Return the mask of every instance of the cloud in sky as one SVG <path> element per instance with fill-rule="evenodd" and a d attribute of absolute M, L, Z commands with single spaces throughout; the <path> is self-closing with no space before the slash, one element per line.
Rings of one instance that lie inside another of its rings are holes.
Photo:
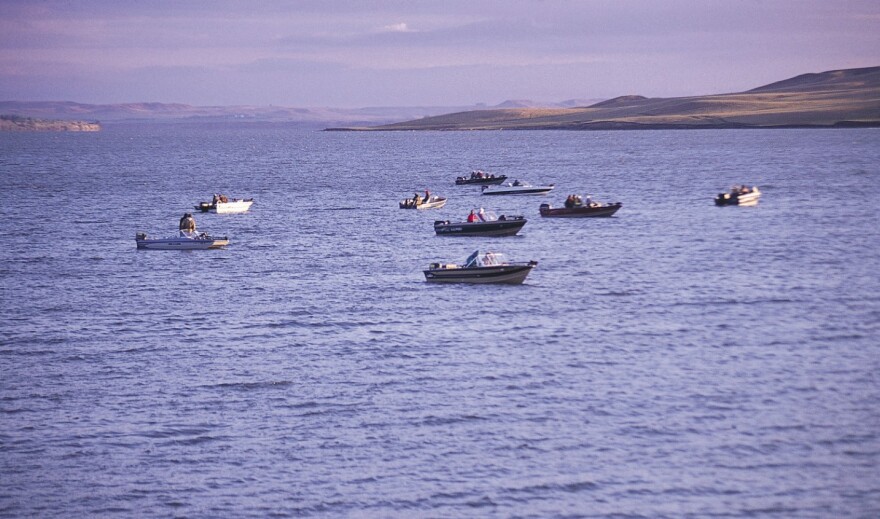
<path fill-rule="evenodd" d="M 413 32 L 404 21 L 399 23 L 392 24 L 384 27 L 385 30 L 393 32 Z"/>
<path fill-rule="evenodd" d="M 608 97 L 626 94 L 669 96 L 739 91 L 802 73 L 880 64 L 880 4 L 874 0 L 825 1 L 619 0 L 397 1 L 270 1 L 266 2 L 158 0 L 154 2 L 6 0 L 0 3 L 0 99 L 33 100 L 69 100 L 98 103 L 137 101 L 184 102 L 194 104 L 270 104 L 296 106 L 434 105 L 494 104 L 510 97 L 543 100 Z"/>

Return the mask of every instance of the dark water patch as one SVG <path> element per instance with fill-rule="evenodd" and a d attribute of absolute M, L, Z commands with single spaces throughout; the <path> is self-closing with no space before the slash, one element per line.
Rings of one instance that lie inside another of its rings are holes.
<path fill-rule="evenodd" d="M 207 389 L 214 388 L 226 390 L 239 391 L 245 392 L 250 391 L 268 389 L 284 389 L 295 385 L 294 382 L 288 381 L 273 381 L 269 382 L 246 382 L 226 383 L 204 386 L 199 386 Z"/>

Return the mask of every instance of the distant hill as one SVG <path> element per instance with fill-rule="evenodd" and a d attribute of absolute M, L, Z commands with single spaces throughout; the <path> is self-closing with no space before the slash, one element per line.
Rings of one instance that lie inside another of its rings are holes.
<path fill-rule="evenodd" d="M 18 115 L 0 115 L 0 131 L 24 132 L 41 131 L 100 131 L 101 127 L 99 123 L 95 122 L 73 121 L 69 120 L 48 120 L 17 116 Z"/>
<path fill-rule="evenodd" d="M 24 102 L 20 101 L 0 101 L 0 113 L 23 117 L 47 119 L 65 119 L 78 118 L 96 120 L 109 124 L 124 123 L 232 123 L 249 122 L 286 123 L 322 129 L 328 125 L 377 125 L 459 111 L 486 109 L 486 105 L 474 106 L 371 107 L 352 109 L 326 108 L 305 108 L 270 106 L 197 106 L 175 103 L 147 103 L 89 104 L 61 101 Z M 517 101 L 524 106 L 533 107 L 546 105 L 529 101 Z"/>
<path fill-rule="evenodd" d="M 586 106 L 600 100 L 571 100 L 558 103 L 527 100 L 509 100 L 491 107 L 485 105 L 457 106 L 373 107 L 351 109 L 329 108 L 308 108 L 242 105 L 238 106 L 198 106 L 176 103 L 154 103 L 89 104 L 64 101 L 0 101 L 0 113 L 29 118 L 52 119 L 88 119 L 110 124 L 129 123 L 284 123 L 319 129 L 331 125 L 378 125 L 456 112 L 511 107 L 523 108 Z"/>
<path fill-rule="evenodd" d="M 339 130 L 438 130 L 561 129 L 568 130 L 740 128 L 880 126 L 880 66 L 806 74 L 739 93 L 675 98 L 647 98 L 635 95 L 624 96 L 583 107 L 563 108 L 543 108 L 513 107 L 452 113 L 410 121 L 365 128 L 329 128 Z"/>

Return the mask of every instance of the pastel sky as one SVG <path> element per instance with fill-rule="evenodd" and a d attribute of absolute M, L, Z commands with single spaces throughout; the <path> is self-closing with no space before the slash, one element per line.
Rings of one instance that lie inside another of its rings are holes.
<path fill-rule="evenodd" d="M 499 103 L 510 98 L 543 101 L 606 98 L 629 94 L 664 97 L 741 91 L 807 72 L 880 65 L 880 0 L 501 0 L 363 0 L 268 1 L 188 0 L 0 0 L 0 100 L 62 100 L 88 103 L 159 102 L 201 105 L 272 105 L 308 107 L 447 106 Z"/>

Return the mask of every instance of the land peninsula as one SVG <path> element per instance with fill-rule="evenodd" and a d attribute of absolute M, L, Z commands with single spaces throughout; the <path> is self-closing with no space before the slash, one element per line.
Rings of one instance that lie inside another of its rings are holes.
<path fill-rule="evenodd" d="M 37 119 L 15 115 L 0 115 L 0 131 L 26 132 L 41 131 L 85 131 L 89 132 L 100 131 L 102 126 L 97 122 L 69 121 L 70 120 L 53 120 Z"/>
<path fill-rule="evenodd" d="M 371 127 L 327 128 L 332 131 L 490 130 L 600 130 L 623 129 L 671 129 L 880 127 L 880 66 L 805 74 L 740 93 L 671 98 L 648 98 L 636 95 L 628 95 L 583 107 L 561 108 L 512 108 L 466 111 Z"/>

